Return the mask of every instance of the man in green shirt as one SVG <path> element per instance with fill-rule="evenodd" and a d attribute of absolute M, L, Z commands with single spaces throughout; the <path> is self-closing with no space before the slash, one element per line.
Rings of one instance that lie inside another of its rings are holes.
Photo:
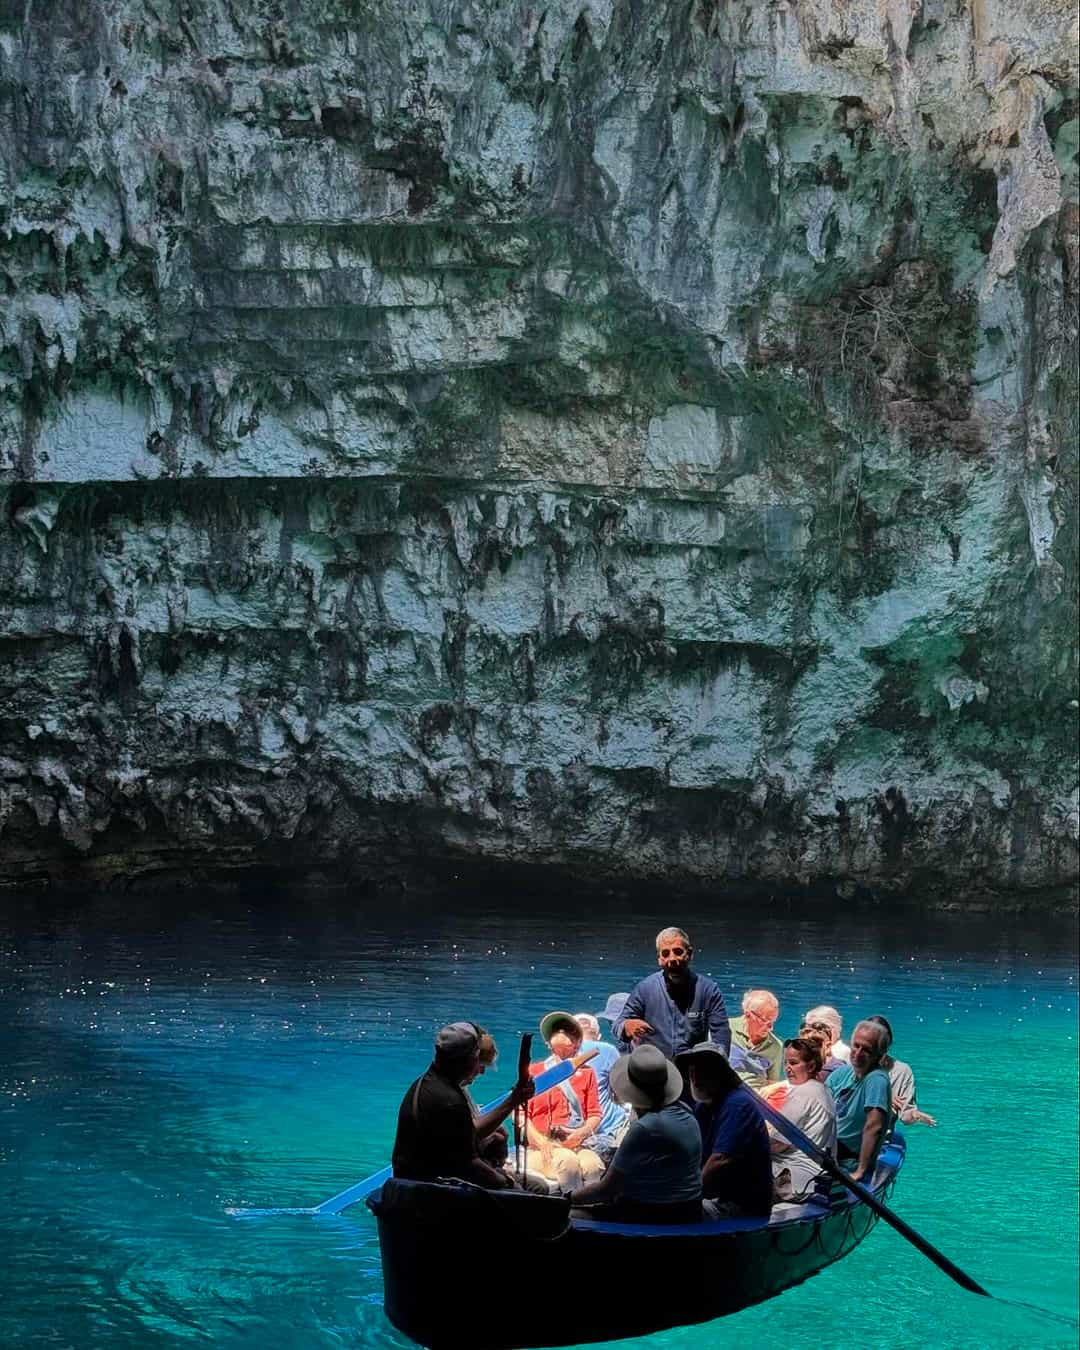
<path fill-rule="evenodd" d="M 780 1080 L 783 1056 L 782 1044 L 772 1031 L 779 1014 L 779 1004 L 774 995 L 766 990 L 756 989 L 745 992 L 742 1001 L 742 1015 L 731 1020 L 732 1041 L 729 1061 L 744 1083 L 757 1090 Z"/>

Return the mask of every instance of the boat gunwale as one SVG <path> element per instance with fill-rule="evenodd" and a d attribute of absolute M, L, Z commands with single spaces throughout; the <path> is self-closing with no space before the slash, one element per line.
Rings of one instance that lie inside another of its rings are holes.
<path fill-rule="evenodd" d="M 709 1237 L 734 1236 L 741 1233 L 762 1233 L 817 1223 L 857 1206 L 862 1207 L 866 1203 L 850 1192 L 846 1199 L 838 1203 L 811 1202 L 797 1206 L 798 1213 L 788 1213 L 777 1217 L 708 1219 L 694 1223 L 674 1225 L 617 1223 L 585 1218 L 571 1218 L 569 1226 L 579 1232 L 629 1238 L 642 1237 Z M 871 1188 L 876 1198 L 881 1198 L 895 1180 L 903 1163 L 906 1151 L 903 1141 L 893 1138 L 881 1151 Z"/>
<path fill-rule="evenodd" d="M 811 1202 L 791 1207 L 799 1211 L 774 1217 L 708 1219 L 686 1224 L 660 1224 L 622 1223 L 575 1217 L 570 1218 L 567 1228 L 582 1233 L 631 1239 L 654 1238 L 720 1237 L 780 1231 L 795 1227 L 815 1225 L 857 1207 L 865 1207 L 865 1202 L 852 1192 L 839 1202 Z M 875 1197 L 882 1198 L 895 1181 L 906 1155 L 906 1147 L 902 1136 L 893 1136 L 881 1151 L 871 1188 Z M 381 1199 L 381 1187 L 366 1198 L 367 1207 L 378 1216 Z M 459 1182 L 460 1186 L 474 1189 L 469 1183 Z"/>

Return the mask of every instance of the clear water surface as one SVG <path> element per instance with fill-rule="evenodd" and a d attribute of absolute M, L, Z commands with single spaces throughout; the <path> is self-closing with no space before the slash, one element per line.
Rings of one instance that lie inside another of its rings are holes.
<path fill-rule="evenodd" d="M 940 1119 L 940 1128 L 911 1130 L 908 1162 L 892 1201 L 906 1219 L 991 1289 L 1058 1313 L 1057 1319 L 964 1293 L 882 1224 L 849 1258 L 770 1303 L 703 1327 L 679 1329 L 634 1343 L 662 1350 L 767 1344 L 802 1350 L 824 1347 L 1075 1347 L 1076 1340 L 1077 1160 L 1076 926 L 1072 921 L 866 912 L 856 918 L 774 905 L 736 912 L 698 903 L 677 914 L 635 902 L 506 893 L 378 902 L 254 896 L 224 902 L 123 895 L 77 900 L 5 895 L 0 923 L 0 1176 L 6 1220 L 0 1240 L 0 1344 L 6 1347 L 177 1350 L 185 1345 L 282 1350 L 407 1345 L 383 1318 L 375 1222 L 361 1205 L 336 1218 L 229 1219 L 226 1205 L 315 1205 L 386 1162 L 401 1092 L 426 1063 L 433 1029 L 460 1015 L 485 1023 L 502 1044 L 502 1065 L 479 1086 L 490 1096 L 511 1082 L 518 1035 L 550 1008 L 595 1009 L 651 968 L 650 940 L 664 921 L 682 922 L 733 1005 L 746 986 L 770 986 L 783 1004 L 778 1030 L 789 1035 L 806 1006 L 830 1000 L 848 1016 L 883 1010 L 895 1024 L 898 1054 L 915 1065 L 922 1104 Z M 512 1262 L 479 1278 L 520 1282 L 523 1299 L 566 1296 L 568 1273 L 520 1269 Z M 582 1271 L 583 1298 L 623 1297 L 626 1291 L 594 1289 Z"/>

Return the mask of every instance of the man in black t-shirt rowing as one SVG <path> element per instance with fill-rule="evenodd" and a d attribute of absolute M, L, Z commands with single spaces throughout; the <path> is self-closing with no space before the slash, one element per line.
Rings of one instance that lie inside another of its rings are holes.
<path fill-rule="evenodd" d="M 435 1038 L 434 1059 L 427 1071 L 409 1087 L 401 1104 L 392 1159 L 394 1177 L 430 1182 L 440 1177 L 457 1177 L 488 1189 L 504 1189 L 515 1185 L 510 1174 L 491 1165 L 479 1155 L 477 1140 L 487 1134 L 534 1094 L 532 1080 L 516 1083 L 507 1099 L 477 1122 L 463 1088 L 477 1076 L 482 1032 L 474 1023 L 461 1021 L 442 1026 Z"/>

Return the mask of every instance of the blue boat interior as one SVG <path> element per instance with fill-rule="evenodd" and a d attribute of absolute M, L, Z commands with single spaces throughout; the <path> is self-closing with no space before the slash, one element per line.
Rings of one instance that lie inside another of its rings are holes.
<path fill-rule="evenodd" d="M 571 1223 L 580 1230 L 639 1236 L 676 1236 L 731 1233 L 779 1227 L 819 1218 L 844 1206 L 857 1202 L 854 1194 L 836 1187 L 832 1196 L 802 1204 L 785 1203 L 774 1206 L 770 1217 L 708 1220 L 690 1225 L 630 1225 L 575 1218 Z M 335 1215 L 375 1193 L 392 1175 L 392 1168 L 387 1166 L 310 1210 L 302 1211 L 316 1215 Z M 892 1183 L 904 1159 L 905 1143 L 903 1135 L 895 1129 L 879 1155 L 871 1189 L 878 1192 Z M 234 1214 L 262 1215 L 286 1211 L 264 1210 L 232 1210 Z M 492 1109 L 501 1099 L 497 1098 L 480 1108 L 483 1112 Z"/>
<path fill-rule="evenodd" d="M 820 1219 L 861 1202 L 851 1191 L 844 1191 L 803 1204 L 777 1204 L 769 1217 L 707 1220 L 693 1224 L 665 1225 L 621 1224 L 574 1217 L 570 1222 L 576 1230 L 640 1238 L 654 1238 L 717 1235 L 782 1228 Z M 905 1144 L 902 1136 L 893 1135 L 880 1153 L 871 1188 L 879 1196 L 892 1183 L 904 1160 Z"/>

